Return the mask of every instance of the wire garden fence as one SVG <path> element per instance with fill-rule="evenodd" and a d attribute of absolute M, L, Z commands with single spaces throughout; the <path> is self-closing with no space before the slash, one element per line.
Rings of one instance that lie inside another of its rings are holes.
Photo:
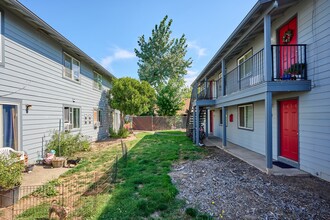
<path fill-rule="evenodd" d="M 51 219 L 49 216 L 49 211 L 53 204 L 56 204 L 62 211 L 66 212 L 66 219 L 84 219 L 81 214 L 85 208 L 85 204 L 92 204 L 92 207 L 96 208 L 96 196 L 100 195 L 104 193 L 109 193 L 114 185 L 117 181 L 118 167 L 119 160 L 127 161 L 127 145 L 121 140 L 121 155 L 117 154 L 111 167 L 104 173 L 99 173 L 93 172 L 80 175 L 73 175 L 67 178 L 63 182 L 58 179 L 51 181 L 44 185 L 22 186 L 15 190 L 4 195 L 0 193 L 0 208 L 0 220 L 9 220 L 18 219 L 16 220 L 37 219 L 42 220 Z M 51 217 L 56 217 L 53 213 Z"/>

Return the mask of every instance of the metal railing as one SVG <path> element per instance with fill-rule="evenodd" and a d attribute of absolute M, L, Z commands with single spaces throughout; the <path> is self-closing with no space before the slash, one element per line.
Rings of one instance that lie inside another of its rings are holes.
<path fill-rule="evenodd" d="M 245 61 L 229 72 L 224 76 L 225 84 L 225 94 L 222 94 L 222 89 L 221 78 L 215 81 L 215 91 L 211 90 L 209 80 L 198 94 L 197 98 L 198 100 L 205 99 L 215 99 L 225 95 L 227 95 L 252 87 L 264 82 L 264 49 L 261 50 Z M 306 49 L 306 44 L 298 44 L 294 45 L 272 45 L 272 81 L 287 80 L 307 80 L 307 74 Z"/>
<path fill-rule="evenodd" d="M 206 99 L 208 100 L 212 100 L 217 98 L 218 97 L 217 92 L 218 94 L 217 81 L 207 81 L 206 84 L 206 88 L 205 86 L 202 88 L 198 94 L 197 99 L 200 100 Z"/>
<path fill-rule="evenodd" d="M 234 69 L 226 74 L 225 77 L 225 95 L 228 95 L 241 90 L 254 86 L 263 82 L 264 82 L 264 68 L 263 49 L 239 65 Z"/>
<path fill-rule="evenodd" d="M 273 75 L 273 80 L 277 81 L 278 80 L 307 80 L 306 55 L 306 44 L 296 44 L 294 45 L 272 45 L 272 49 Z"/>

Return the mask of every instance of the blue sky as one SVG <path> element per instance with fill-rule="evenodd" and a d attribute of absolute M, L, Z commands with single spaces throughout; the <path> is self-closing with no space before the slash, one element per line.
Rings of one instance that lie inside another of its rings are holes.
<path fill-rule="evenodd" d="M 186 82 L 188 86 L 203 69 L 223 43 L 255 4 L 257 0 L 162 0 L 143 0 L 139 1 L 133 0 L 97 0 L 91 1 L 83 0 L 20 0 L 20 2 L 95 60 L 117 77 L 129 76 L 138 79 L 138 73 L 137 58 L 135 57 L 134 48 L 138 48 L 137 42 L 139 37 L 143 35 L 149 37 L 153 28 L 167 15 L 173 20 L 171 28 L 173 37 L 178 38 L 185 34 L 188 45 L 187 57 L 193 58 L 193 63 L 186 77 Z"/>

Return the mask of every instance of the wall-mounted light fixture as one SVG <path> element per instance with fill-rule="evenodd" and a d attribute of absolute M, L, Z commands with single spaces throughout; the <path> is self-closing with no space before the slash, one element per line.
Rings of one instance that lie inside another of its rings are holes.
<path fill-rule="evenodd" d="M 73 98 L 72 101 L 74 103 L 77 101 Z"/>
<path fill-rule="evenodd" d="M 26 113 L 30 112 L 29 111 L 32 107 L 32 105 L 30 104 L 26 104 Z"/>

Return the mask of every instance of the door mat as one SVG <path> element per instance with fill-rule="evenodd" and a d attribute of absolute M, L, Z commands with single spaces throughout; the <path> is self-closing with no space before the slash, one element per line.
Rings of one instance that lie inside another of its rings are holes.
<path fill-rule="evenodd" d="M 279 161 L 273 161 L 273 165 L 275 165 L 284 169 L 291 168 L 296 168 L 292 166 Z"/>

